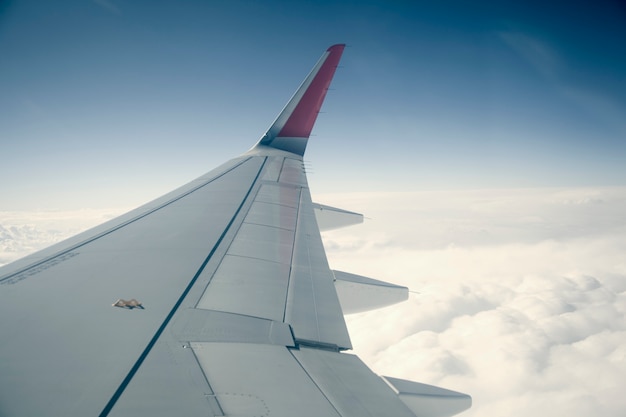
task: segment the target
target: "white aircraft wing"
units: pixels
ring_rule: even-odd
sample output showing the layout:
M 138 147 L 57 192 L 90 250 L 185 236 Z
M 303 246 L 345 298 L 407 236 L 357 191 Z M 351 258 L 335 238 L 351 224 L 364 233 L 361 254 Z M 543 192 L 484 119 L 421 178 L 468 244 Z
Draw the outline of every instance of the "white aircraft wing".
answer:
M 409 381 L 377 376 L 355 356 L 344 352 L 352 347 L 335 284 L 335 273 L 344 282 L 343 291 L 363 300 L 349 300 L 360 312 L 365 308 L 406 299 L 406 288 L 329 269 L 314 211 L 321 206 L 312 202 L 302 162 L 307 140 L 345 46 L 336 44 L 327 50 L 263 138 L 250 151 L 170 193 L 116 219 L 8 265 L 0 269 L 0 416 L 379 416 L 447 416 L 468 408 L 472 400 L 466 395 Z M 361 215 L 324 206 L 325 210 L 339 213 L 347 224 L 360 221 Z

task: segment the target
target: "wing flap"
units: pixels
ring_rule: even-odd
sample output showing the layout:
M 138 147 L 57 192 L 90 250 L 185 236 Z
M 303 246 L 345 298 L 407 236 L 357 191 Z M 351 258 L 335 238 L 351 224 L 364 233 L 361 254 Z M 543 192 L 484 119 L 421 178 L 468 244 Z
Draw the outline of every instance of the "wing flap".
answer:
M 255 258 L 226 255 L 212 278 L 209 286 L 198 304 L 198 308 L 242 314 L 272 320 L 283 321 L 284 301 L 286 297 L 289 278 L 289 265 Z
M 211 278 L 211 282 L 198 304 L 199 308 L 243 314 L 278 321 L 284 321 L 284 304 L 287 297 L 295 231 L 299 205 L 299 188 L 283 186 L 279 183 L 264 182 L 255 196 L 253 202 L 226 253 L 224 258 Z M 270 165 L 277 165 L 273 162 L 270 157 Z
M 357 356 L 317 349 L 303 348 L 291 351 L 294 356 L 342 417 L 386 416 L 403 417 L 416 417 L 413 413 L 402 403 L 381 377 L 373 373 Z
M 289 291 L 285 313 L 285 321 L 292 325 L 295 337 L 308 343 L 318 343 L 335 345 L 340 349 L 351 349 L 351 344 L 345 321 L 337 318 L 343 315 L 333 281 L 333 276 L 328 264 L 313 210 L 310 194 L 308 188 L 302 189 L 290 279 Z
M 234 342 L 243 343 L 274 344 L 293 347 L 295 346 L 289 325 L 285 323 L 257 318 L 244 315 L 194 308 L 188 308 L 180 311 L 173 321 L 170 331 L 172 338 L 182 344 L 186 342 Z
M 326 416 L 331 417 L 341 417 L 317 387 L 286 347 L 271 345 L 263 345 L 224 343 L 192 343 L 191 346 L 225 415 L 239 416 L 312 417 Z

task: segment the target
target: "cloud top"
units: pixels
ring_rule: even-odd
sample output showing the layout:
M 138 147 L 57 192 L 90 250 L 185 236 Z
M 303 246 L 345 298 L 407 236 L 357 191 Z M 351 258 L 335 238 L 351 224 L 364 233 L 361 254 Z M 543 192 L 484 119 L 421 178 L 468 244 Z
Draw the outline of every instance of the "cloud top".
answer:
M 622 214 L 626 209 L 626 188 L 602 188 L 594 189 L 547 189 L 456 191 L 429 193 L 408 193 L 327 197 L 325 202 L 354 210 L 362 208 L 375 219 L 363 227 L 324 233 L 331 266 L 406 285 L 419 292 L 402 305 L 347 317 L 356 352 L 379 373 L 447 387 L 473 395 L 474 405 L 466 416 L 502 415 L 513 416 L 543 415 L 562 416 L 621 416 L 626 412 L 626 402 L 618 391 L 626 377 L 626 264 L 622 258 L 626 247 L 625 221 Z

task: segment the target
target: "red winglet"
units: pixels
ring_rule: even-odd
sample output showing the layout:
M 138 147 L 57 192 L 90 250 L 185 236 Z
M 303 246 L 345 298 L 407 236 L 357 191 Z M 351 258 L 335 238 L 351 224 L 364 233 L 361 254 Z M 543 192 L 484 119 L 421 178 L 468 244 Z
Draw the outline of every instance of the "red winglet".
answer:
M 337 44 L 328 48 L 317 63 L 266 133 L 257 144 L 257 146 L 267 146 L 301 155 L 304 155 L 308 139 L 319 112 L 345 46 L 344 44 Z
M 341 44 L 331 46 L 328 50 L 329 54 L 285 124 L 277 135 L 279 137 L 309 137 L 336 69 L 345 46 Z

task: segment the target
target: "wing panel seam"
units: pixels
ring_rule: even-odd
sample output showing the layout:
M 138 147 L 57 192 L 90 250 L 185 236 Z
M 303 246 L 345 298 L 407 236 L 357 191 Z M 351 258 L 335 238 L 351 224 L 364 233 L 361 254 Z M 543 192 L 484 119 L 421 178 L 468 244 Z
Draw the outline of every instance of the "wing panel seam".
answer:
M 280 170 L 278 175 L 277 180 L 276 182 L 280 184 L 280 181 L 285 164 L 285 163 L 287 159 L 286 157 L 283 157 Z
M 318 384 L 314 379 L 309 373 L 303 365 L 294 354 L 293 355 L 292 349 L 288 348 L 286 349 L 290 352 L 289 353 L 298 364 L 303 371 L 315 386 L 323 397 L 325 398 L 330 405 L 337 413 L 337 415 L 342 416 L 342 415 Z
M 262 223 L 256 222 L 244 221 L 243 223 L 250 225 L 261 226 L 269 227 L 275 229 L 290 232 L 294 232 L 294 230 L 283 227 L 270 225 Z
M 229 222 L 200 267 L 177 301 L 140 356 L 111 398 L 98 417 L 106 417 L 110 412 L 118 400 L 157 341 L 186 297 L 208 263 L 226 235 L 248 199 L 249 195 L 255 187 L 268 158 L 265 158 L 241 203 L 237 209 Z
M 196 364 L 202 375 L 209 389 L 210 393 L 208 394 L 214 398 L 216 405 L 220 410 L 213 410 L 218 412 L 220 414 L 216 414 L 216 416 L 224 416 L 224 412 L 220 404 L 216 394 L 211 385 L 208 379 L 204 370 L 201 365 L 195 352 L 193 348 L 191 348 L 191 342 L 186 342 L 192 354 Z
M 293 270 L 294 258 L 296 251 L 296 246 L 298 235 L 298 229 L 301 219 L 302 193 L 302 187 L 299 187 L 298 192 L 298 203 L 296 220 L 296 224 L 294 232 L 291 257 L 290 260 L 290 264 L 289 273 L 285 298 L 283 314 L 283 322 L 286 322 L 287 308 L 289 300 L 289 295 L 291 287 L 292 274 Z
M 231 257 L 241 258 L 248 259 L 258 260 L 273 264 L 280 265 L 287 265 L 287 264 L 277 261 L 269 259 L 262 258 L 250 255 L 233 254 L 227 253 L 226 253 L 224 257 L 225 258 L 226 256 Z M 198 308 L 196 303 L 196 308 Z M 209 284 L 207 285 L 210 285 L 210 281 Z

